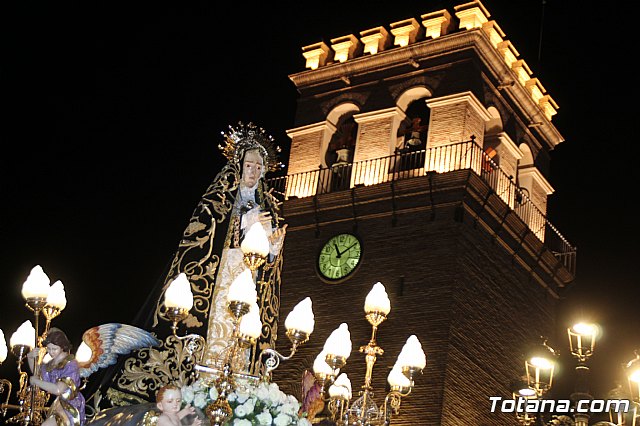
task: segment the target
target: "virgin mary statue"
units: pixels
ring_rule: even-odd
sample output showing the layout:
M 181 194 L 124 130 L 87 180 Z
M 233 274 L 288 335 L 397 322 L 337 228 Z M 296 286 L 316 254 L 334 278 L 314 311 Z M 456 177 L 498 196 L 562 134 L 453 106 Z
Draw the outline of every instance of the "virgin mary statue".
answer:
M 218 146 L 228 161 L 209 186 L 192 214 L 164 278 L 150 295 L 136 321 L 137 325 L 165 338 L 161 347 L 141 350 L 118 364 L 118 369 L 109 381 L 107 395 L 113 406 L 152 401 L 158 388 L 168 382 L 184 385 L 189 380 L 194 356 L 202 365 L 217 366 L 232 336 L 233 322 L 227 307 L 227 294 L 230 284 L 246 268 L 240 246 L 249 227 L 258 222 L 262 224 L 270 243 L 270 252 L 266 262 L 256 273 L 259 314 L 262 324 L 261 334 L 247 356 L 247 374 L 257 374 L 258 356 L 263 349 L 275 347 L 279 306 L 281 255 L 286 229 L 278 212 L 278 203 L 264 181 L 265 173 L 278 170 L 281 165 L 276 156 L 280 150 L 265 130 L 254 125 L 241 122 L 222 133 L 224 141 Z M 171 326 L 164 303 L 164 294 L 171 283 L 180 273 L 184 273 L 190 283 L 194 304 L 187 318 L 179 324 L 178 330 L 207 337 L 201 348 L 187 347 L 187 339 L 171 335 Z

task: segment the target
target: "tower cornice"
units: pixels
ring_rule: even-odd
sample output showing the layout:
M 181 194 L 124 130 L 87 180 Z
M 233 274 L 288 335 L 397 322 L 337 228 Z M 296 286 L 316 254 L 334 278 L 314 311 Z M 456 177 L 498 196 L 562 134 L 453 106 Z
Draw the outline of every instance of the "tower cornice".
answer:
M 292 74 L 288 76 L 300 92 L 319 86 L 347 81 L 352 82 L 358 77 L 363 77 L 371 73 L 411 65 L 407 72 L 415 72 L 415 66 L 420 67 L 420 62 L 445 55 L 450 55 L 467 51 L 474 51 L 484 66 L 484 72 L 505 97 L 509 97 L 520 109 L 524 119 L 530 127 L 536 127 L 540 135 L 552 149 L 564 139 L 544 111 L 542 106 L 532 97 L 527 87 L 522 85 L 515 70 L 508 64 L 491 42 L 485 31 L 479 28 L 449 34 L 433 39 L 420 41 L 405 47 L 382 51 L 374 55 L 362 56 L 340 63 L 329 64 L 323 67 Z

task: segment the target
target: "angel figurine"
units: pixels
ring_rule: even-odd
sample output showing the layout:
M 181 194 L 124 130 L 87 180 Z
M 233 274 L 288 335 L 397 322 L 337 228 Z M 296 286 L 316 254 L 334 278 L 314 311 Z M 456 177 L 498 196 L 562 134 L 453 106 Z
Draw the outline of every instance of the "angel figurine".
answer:
M 298 414 L 301 415 L 305 413 L 308 420 L 313 421 L 316 417 L 319 414 L 324 410 L 325 404 L 323 400 L 322 387 L 315 379 L 313 373 L 306 369 L 303 374 L 301 383 L 302 387 L 302 391 L 301 406 Z
M 48 362 L 39 364 L 40 377 L 34 375 L 30 379 L 30 384 L 58 397 L 53 402 L 42 426 L 53 426 L 62 425 L 85 426 L 85 400 L 79 389 L 81 385 L 80 371 L 79 366 L 75 358 L 71 353 L 72 345 L 64 332 L 57 328 L 51 328 L 42 343 L 51 358 Z M 39 360 L 40 348 L 36 348 L 27 355 L 30 370 L 35 371 L 36 364 Z
M 202 426 L 202 420 L 198 418 L 194 406 L 188 405 L 181 409 L 182 399 L 181 389 L 175 385 L 170 384 L 164 386 L 159 389 L 156 396 L 158 409 L 163 413 L 158 417 L 157 426 L 179 426 L 184 423 L 183 419 L 195 416 L 194 420 L 188 424 L 195 426 Z
M 51 358 L 47 363 L 41 361 L 41 348 L 36 348 L 27 355 L 28 362 L 32 371 L 39 371 L 40 376 L 32 376 L 29 383 L 57 397 L 50 407 L 47 417 L 41 426 L 84 426 L 86 422 L 85 399 L 80 390 L 83 386 L 81 382 L 99 369 L 115 364 L 119 355 L 124 355 L 141 348 L 159 345 L 161 343 L 153 334 L 134 326 L 117 323 L 108 323 L 90 328 L 83 333 L 83 342 L 74 356 L 71 352 L 72 344 L 63 331 L 54 327 L 49 330 L 43 342 L 44 347 Z M 38 361 L 39 370 L 34 370 Z

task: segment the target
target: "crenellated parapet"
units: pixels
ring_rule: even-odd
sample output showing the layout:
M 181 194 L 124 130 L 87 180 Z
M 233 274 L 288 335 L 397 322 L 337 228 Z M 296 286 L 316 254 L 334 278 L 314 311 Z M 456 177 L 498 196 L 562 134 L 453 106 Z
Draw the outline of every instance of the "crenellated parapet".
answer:
M 506 66 L 508 76 L 504 76 L 503 82 L 499 84 L 500 88 L 517 83 L 522 86 L 529 95 L 532 100 L 549 122 L 557 112 L 558 105 L 534 76 L 532 70 L 510 41 L 506 39 L 506 35 L 495 20 L 490 20 L 491 14 L 479 0 L 454 6 L 452 11 L 444 9 L 422 14 L 419 19 L 409 18 L 359 32 L 359 38 L 352 34 L 331 39 L 330 47 L 322 42 L 303 47 L 303 55 L 306 60 L 306 68 L 310 70 L 318 70 L 322 68 L 329 68 L 336 64 L 347 64 L 349 72 L 360 69 L 360 65 L 349 66 L 350 62 L 354 62 L 364 57 L 395 52 L 397 57 L 408 56 L 408 62 L 417 68 L 419 65 L 415 58 L 417 52 L 428 51 L 432 53 L 443 50 L 434 46 L 441 39 L 465 32 L 481 32 L 498 56 Z M 433 44 L 433 49 L 425 48 L 417 50 L 418 45 Z M 399 51 L 403 49 L 409 50 L 410 54 L 402 55 Z M 303 83 L 306 79 L 299 75 L 298 80 Z

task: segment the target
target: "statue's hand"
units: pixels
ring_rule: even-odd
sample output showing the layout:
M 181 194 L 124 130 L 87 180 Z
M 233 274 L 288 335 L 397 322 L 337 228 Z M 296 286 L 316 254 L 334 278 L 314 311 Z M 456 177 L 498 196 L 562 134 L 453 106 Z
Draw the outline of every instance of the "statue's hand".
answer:
M 271 243 L 272 242 L 276 241 L 280 238 L 285 236 L 288 224 L 283 225 L 285 226 L 276 229 L 272 234 L 270 238 Z
M 261 223 L 265 229 L 270 229 L 271 227 L 272 218 L 271 213 L 267 211 L 268 212 L 260 212 L 258 218 L 258 219 Z
M 30 385 L 35 386 L 40 386 L 38 385 L 39 379 L 35 376 L 30 376 L 30 377 L 29 381 Z

